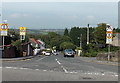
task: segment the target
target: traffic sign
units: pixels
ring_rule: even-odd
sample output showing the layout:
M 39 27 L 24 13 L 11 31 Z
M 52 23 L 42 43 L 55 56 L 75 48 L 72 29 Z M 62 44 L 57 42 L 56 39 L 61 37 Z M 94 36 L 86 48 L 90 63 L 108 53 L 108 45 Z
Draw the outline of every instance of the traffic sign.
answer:
M 20 27 L 20 35 L 26 35 L 26 27 Z
M 112 39 L 108 38 L 106 40 L 106 44 L 112 44 Z
M 109 25 L 107 25 L 106 30 L 106 44 L 112 44 L 112 40 L 113 28 Z
M 113 30 L 113 29 L 108 23 L 107 26 L 106 31 L 108 31 L 112 32 Z
M 0 25 L 1 36 L 7 36 L 8 30 L 8 24 L 4 24 L 6 23 Z

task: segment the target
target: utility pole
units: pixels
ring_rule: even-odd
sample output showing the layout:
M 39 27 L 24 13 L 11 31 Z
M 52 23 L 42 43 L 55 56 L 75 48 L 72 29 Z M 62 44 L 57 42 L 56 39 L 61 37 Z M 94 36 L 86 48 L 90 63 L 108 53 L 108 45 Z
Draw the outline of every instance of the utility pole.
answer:
M 82 48 L 82 33 L 80 36 L 80 48 Z
M 87 34 L 87 44 L 89 44 L 89 25 L 88 23 Z
M 110 61 L 110 43 L 108 46 L 108 61 Z

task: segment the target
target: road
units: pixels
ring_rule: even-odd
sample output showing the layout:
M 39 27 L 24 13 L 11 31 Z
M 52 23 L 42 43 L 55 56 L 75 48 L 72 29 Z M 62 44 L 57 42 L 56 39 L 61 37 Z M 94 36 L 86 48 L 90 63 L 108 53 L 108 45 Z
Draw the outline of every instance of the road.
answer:
M 2 64 L 2 80 L 5 81 L 118 81 L 118 66 L 114 65 L 100 64 L 93 62 L 88 62 L 82 59 L 84 58 L 80 57 L 73 57 L 75 58 L 68 57 L 64 58 L 62 54 L 57 55 L 59 56 L 53 56 L 55 55 L 49 56 L 37 56 L 31 59 L 16 61 L 4 61 Z

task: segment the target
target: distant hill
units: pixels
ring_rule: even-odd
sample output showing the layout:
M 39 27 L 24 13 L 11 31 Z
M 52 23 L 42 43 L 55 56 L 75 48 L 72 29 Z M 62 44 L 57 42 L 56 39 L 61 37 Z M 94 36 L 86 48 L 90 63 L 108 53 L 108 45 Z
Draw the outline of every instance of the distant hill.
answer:
M 38 34 L 47 35 L 49 31 L 50 32 L 54 32 L 58 34 L 63 35 L 64 33 L 64 29 L 27 29 L 27 34 Z M 19 33 L 19 29 L 14 29 L 15 32 L 18 33 Z M 11 31 L 12 30 L 13 31 L 13 29 L 8 29 Z

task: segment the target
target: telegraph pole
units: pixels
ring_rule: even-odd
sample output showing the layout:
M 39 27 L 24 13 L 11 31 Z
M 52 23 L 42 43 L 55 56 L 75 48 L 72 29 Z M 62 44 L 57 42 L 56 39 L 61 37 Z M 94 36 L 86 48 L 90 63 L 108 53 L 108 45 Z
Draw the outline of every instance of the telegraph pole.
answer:
M 108 44 L 108 61 L 110 61 L 110 46 L 112 43 L 113 34 L 113 30 L 112 25 L 111 27 L 108 23 L 106 26 L 106 44 Z
M 89 44 L 89 25 L 88 23 L 87 34 L 87 44 Z
M 80 48 L 82 48 L 82 35 L 81 33 L 80 40 Z

